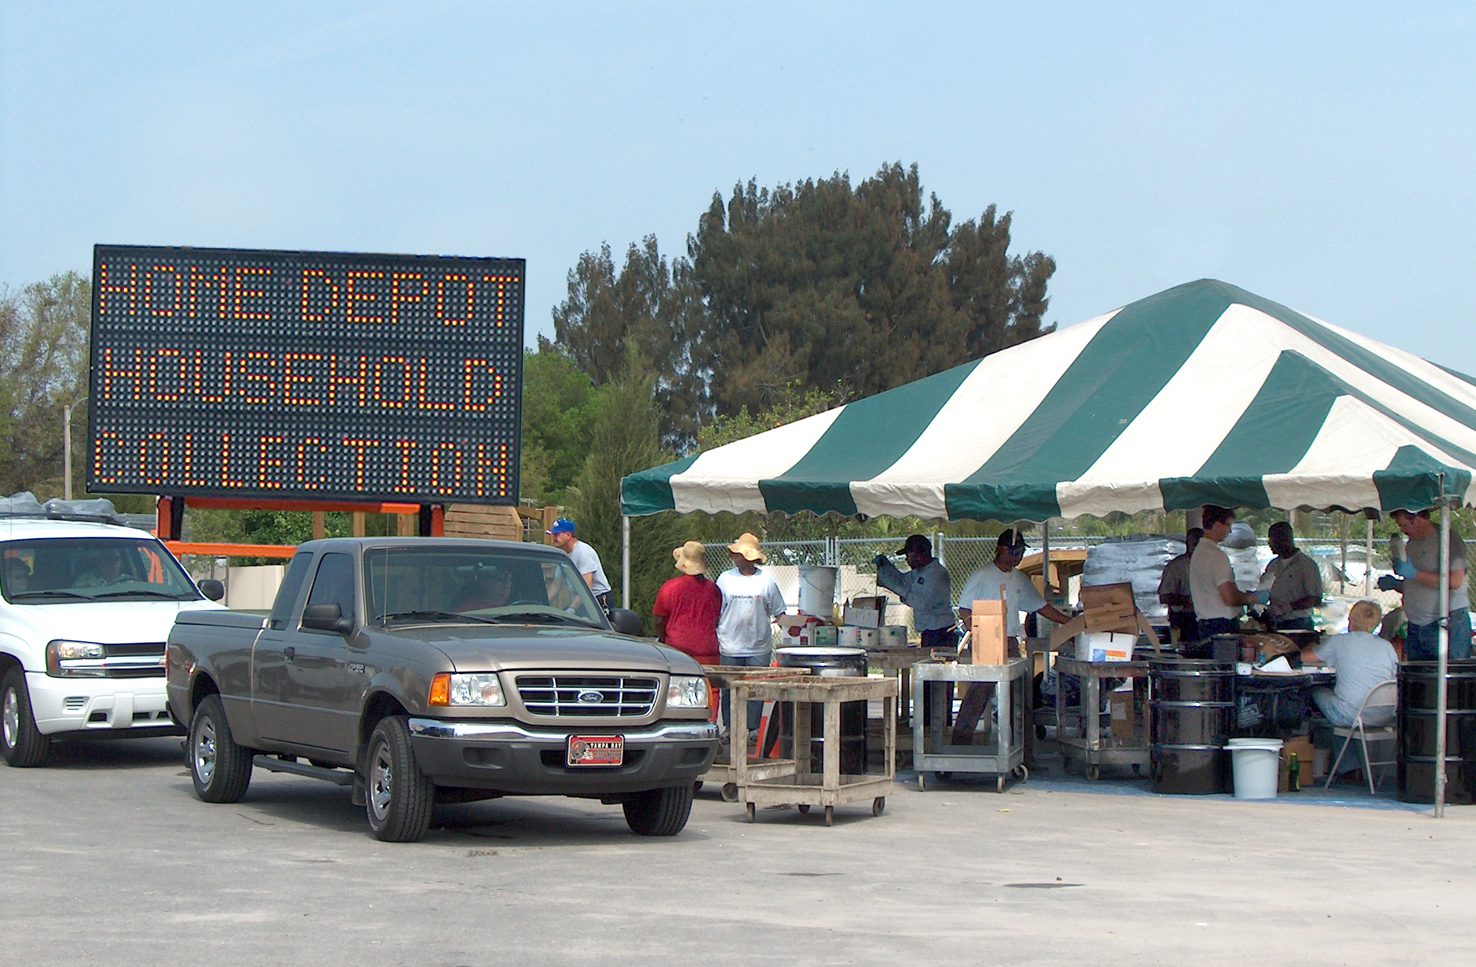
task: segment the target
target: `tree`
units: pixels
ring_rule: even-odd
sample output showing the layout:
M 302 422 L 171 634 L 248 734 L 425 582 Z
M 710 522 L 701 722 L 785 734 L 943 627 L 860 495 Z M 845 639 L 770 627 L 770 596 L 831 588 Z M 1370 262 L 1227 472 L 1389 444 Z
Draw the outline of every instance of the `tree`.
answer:
M 598 392 L 592 379 L 570 358 L 552 350 L 524 355 L 522 401 L 522 428 L 521 495 L 543 503 L 560 503 L 582 467 L 590 448 L 591 428 L 598 402 Z
M 591 446 L 568 503 L 568 510 L 579 526 L 579 538 L 597 549 L 613 590 L 612 599 L 619 602 L 622 576 L 621 547 L 620 481 L 624 476 L 670 460 L 673 455 L 661 447 L 657 430 L 658 416 L 651 377 L 626 376 L 602 387 L 593 421 Z M 673 575 L 671 550 L 683 541 L 679 519 L 670 514 L 632 521 L 631 562 L 632 608 L 643 616 L 648 614 L 661 584 Z M 641 372 L 640 363 L 635 363 L 626 372 Z
M 63 409 L 88 394 L 85 382 L 92 287 L 85 277 L 69 272 L 27 286 L 17 295 L 0 293 L 0 402 L 0 432 L 8 445 L 0 461 L 0 490 L 7 494 L 22 490 L 34 490 L 42 499 L 61 495 Z M 88 452 L 83 410 L 73 415 L 74 496 L 81 492 Z

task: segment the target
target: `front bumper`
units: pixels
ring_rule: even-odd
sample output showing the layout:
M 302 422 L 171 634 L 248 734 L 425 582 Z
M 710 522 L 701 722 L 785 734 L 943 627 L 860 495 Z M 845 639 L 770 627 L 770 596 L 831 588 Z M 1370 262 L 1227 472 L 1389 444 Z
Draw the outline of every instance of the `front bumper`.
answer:
M 703 721 L 672 723 L 618 732 L 607 729 L 578 730 L 578 734 L 609 733 L 625 736 L 624 764 L 620 766 L 571 768 L 564 764 L 568 737 L 577 730 L 560 731 L 529 729 L 516 723 L 451 721 L 412 717 L 408 723 L 417 763 L 436 785 L 520 794 L 599 795 L 639 791 L 693 782 L 711 765 L 718 746 L 716 725 Z
M 165 678 L 104 679 L 100 678 L 59 678 L 36 672 L 27 672 L 26 679 L 33 714 L 38 730 L 43 734 L 99 732 L 106 733 L 146 730 L 153 734 L 179 733 L 179 729 L 166 711 Z

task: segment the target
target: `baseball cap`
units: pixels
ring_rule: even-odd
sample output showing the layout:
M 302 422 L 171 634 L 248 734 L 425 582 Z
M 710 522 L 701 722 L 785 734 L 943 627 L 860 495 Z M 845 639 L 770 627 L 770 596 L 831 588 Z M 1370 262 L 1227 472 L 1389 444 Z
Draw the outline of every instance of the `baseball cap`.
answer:
M 1006 528 L 997 539 L 996 548 L 1010 547 L 1017 553 L 1023 553 L 1027 546 L 1023 535 L 1014 528 Z
M 550 536 L 565 533 L 575 533 L 577 529 L 575 522 L 571 519 L 567 518 L 558 518 L 545 533 Z
M 912 534 L 906 538 L 904 545 L 895 553 L 899 555 L 904 555 L 915 549 L 927 554 L 931 555 L 931 541 L 925 535 L 919 534 Z

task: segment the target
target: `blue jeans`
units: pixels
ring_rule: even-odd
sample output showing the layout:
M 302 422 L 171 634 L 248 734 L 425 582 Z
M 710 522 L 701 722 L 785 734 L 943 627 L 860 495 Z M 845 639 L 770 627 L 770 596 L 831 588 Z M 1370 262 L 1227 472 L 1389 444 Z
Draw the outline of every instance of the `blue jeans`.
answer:
M 1438 642 L 1439 626 L 1438 622 L 1421 625 L 1407 623 L 1404 654 L 1406 661 L 1438 661 Z M 1451 611 L 1448 616 L 1449 659 L 1467 659 L 1471 657 L 1472 633 L 1469 609 L 1463 608 Z
M 766 654 L 743 656 L 723 655 L 720 660 L 722 664 L 731 666 L 768 667 L 771 663 L 771 656 Z M 762 702 L 750 701 L 747 705 L 747 730 L 750 734 L 758 729 L 762 718 Z M 731 689 L 722 689 L 720 721 L 726 724 L 732 721 L 730 709 L 731 701 Z M 746 736 L 734 737 L 746 741 Z

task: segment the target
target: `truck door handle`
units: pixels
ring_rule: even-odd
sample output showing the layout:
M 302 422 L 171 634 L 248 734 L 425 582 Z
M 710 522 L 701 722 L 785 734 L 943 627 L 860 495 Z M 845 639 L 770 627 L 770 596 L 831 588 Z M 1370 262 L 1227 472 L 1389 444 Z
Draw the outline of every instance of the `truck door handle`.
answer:
M 283 655 L 284 661 L 291 662 L 295 660 L 295 647 L 289 646 L 283 649 Z

